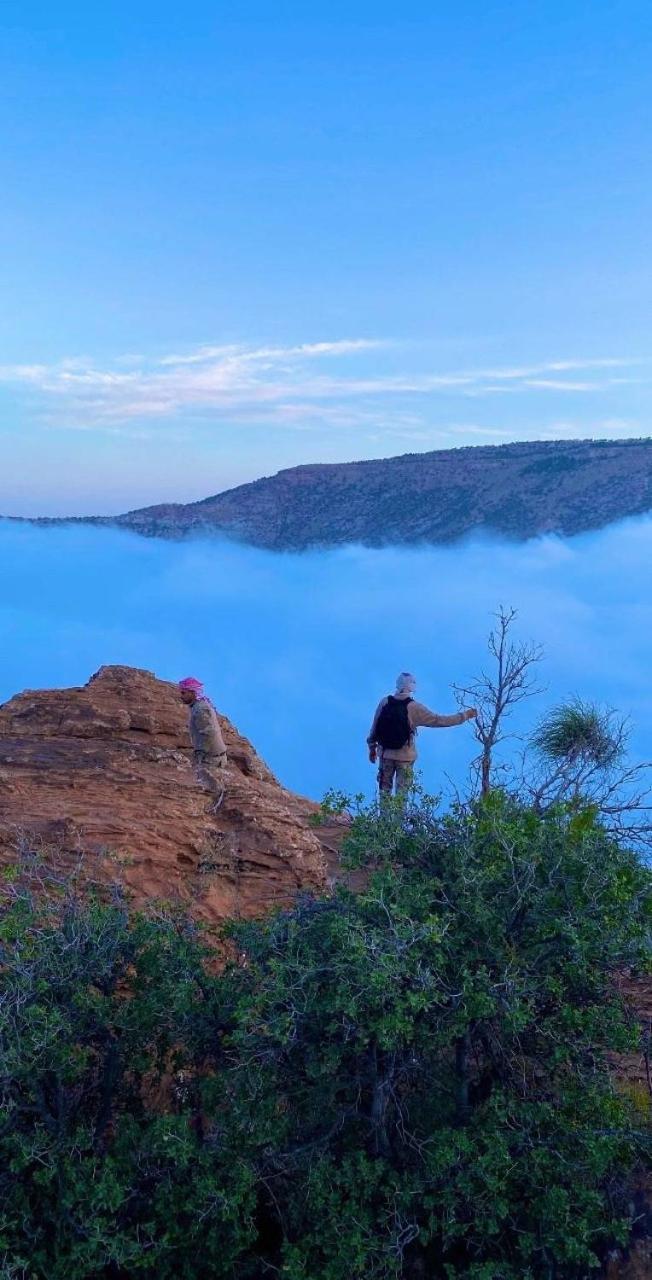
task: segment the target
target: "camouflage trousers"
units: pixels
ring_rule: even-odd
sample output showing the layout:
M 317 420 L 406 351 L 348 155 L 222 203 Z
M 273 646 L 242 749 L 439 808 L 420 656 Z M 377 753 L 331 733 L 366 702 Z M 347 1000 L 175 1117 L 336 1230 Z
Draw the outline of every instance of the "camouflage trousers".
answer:
M 413 780 L 413 764 L 409 762 L 403 762 L 392 759 L 385 759 L 381 756 L 379 764 L 378 779 L 378 785 L 381 793 L 392 793 L 395 788 L 396 794 L 404 793 L 411 787 Z

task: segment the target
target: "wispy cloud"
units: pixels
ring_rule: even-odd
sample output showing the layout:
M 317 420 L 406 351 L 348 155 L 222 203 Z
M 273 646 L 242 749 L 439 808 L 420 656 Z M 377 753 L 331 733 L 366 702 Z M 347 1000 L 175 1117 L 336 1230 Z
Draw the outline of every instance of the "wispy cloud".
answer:
M 593 394 L 613 387 L 647 381 L 646 361 L 613 357 L 589 359 L 557 359 L 537 364 L 478 369 L 384 372 L 388 353 L 395 367 L 399 350 L 406 356 L 407 346 L 364 338 L 344 339 L 283 346 L 202 345 L 197 348 L 148 358 L 132 354 L 118 356 L 109 368 L 83 357 L 68 358 L 56 364 L 28 363 L 0 366 L 0 382 L 22 390 L 27 397 L 38 398 L 40 410 L 71 427 L 109 427 L 186 415 L 211 415 L 223 422 L 268 422 L 293 428 L 317 423 L 337 427 L 371 426 L 388 414 L 392 425 L 417 429 L 429 397 L 449 396 L 473 399 L 529 392 L 551 394 Z

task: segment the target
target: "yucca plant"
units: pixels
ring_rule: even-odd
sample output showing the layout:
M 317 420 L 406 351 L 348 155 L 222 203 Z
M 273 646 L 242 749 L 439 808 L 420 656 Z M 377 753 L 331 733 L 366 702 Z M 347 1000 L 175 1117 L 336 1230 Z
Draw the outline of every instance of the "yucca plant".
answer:
M 622 757 L 624 750 L 623 724 L 615 721 L 613 712 L 576 698 L 551 709 L 542 719 L 531 737 L 532 744 L 539 754 L 552 762 L 574 761 L 582 758 L 602 768 L 610 767 Z

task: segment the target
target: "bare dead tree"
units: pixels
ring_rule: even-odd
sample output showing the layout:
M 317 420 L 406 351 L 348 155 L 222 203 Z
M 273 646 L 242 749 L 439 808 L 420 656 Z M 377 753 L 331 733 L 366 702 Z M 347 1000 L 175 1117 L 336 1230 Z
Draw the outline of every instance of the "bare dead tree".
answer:
M 505 720 L 517 705 L 541 691 L 537 683 L 534 670 L 543 657 L 541 647 L 528 642 L 516 642 L 511 639 L 511 631 L 518 613 L 514 608 L 507 609 L 501 606 L 496 616 L 496 623 L 488 637 L 488 649 L 493 665 L 467 684 L 453 686 L 458 703 L 465 706 L 476 705 L 478 713 L 475 725 L 475 735 L 482 749 L 473 764 L 478 776 L 480 793 L 484 796 L 490 792 L 495 771 L 495 749 L 508 735 L 505 730 Z
M 604 826 L 618 839 L 649 852 L 652 848 L 652 762 L 632 762 L 629 756 L 629 723 L 615 711 L 573 697 L 546 712 L 524 743 L 517 757 L 497 765 L 496 747 L 514 735 L 507 732 L 507 721 L 517 705 L 543 691 L 536 681 L 535 669 L 543 657 L 541 646 L 513 641 L 510 635 L 518 612 L 500 607 L 487 643 L 492 666 L 466 684 L 453 686 L 459 705 L 476 704 L 478 714 L 474 730 L 481 749 L 472 766 L 480 794 L 486 796 L 495 785 L 499 772 L 503 787 L 526 800 L 541 813 L 558 806 L 576 810 L 594 808 Z

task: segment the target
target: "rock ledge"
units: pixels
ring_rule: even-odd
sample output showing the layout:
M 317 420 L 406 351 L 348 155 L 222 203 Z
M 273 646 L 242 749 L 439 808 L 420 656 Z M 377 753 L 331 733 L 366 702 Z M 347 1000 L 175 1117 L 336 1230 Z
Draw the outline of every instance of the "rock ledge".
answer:
M 224 801 L 216 814 L 211 811 L 211 797 L 195 770 L 187 729 L 187 715 L 174 685 L 157 679 L 152 673 L 123 666 L 104 666 L 80 689 L 22 692 L 0 707 L 0 861 L 8 863 L 24 841 L 48 851 L 82 855 L 85 870 L 103 880 L 113 867 L 140 905 L 156 899 L 173 899 L 191 907 L 194 915 L 213 924 L 231 915 L 258 915 L 276 904 L 290 902 L 298 890 L 325 889 L 328 875 L 322 845 L 308 821 L 317 806 L 283 788 L 249 743 L 225 718 L 220 718 L 229 754 Z

